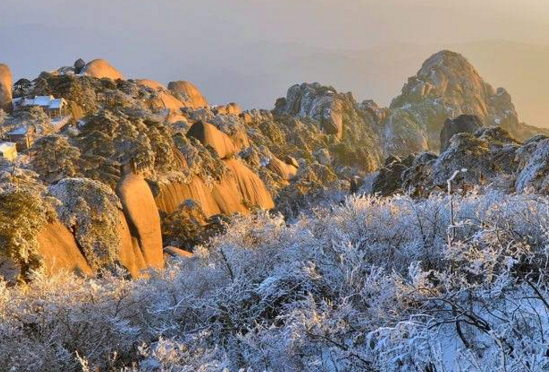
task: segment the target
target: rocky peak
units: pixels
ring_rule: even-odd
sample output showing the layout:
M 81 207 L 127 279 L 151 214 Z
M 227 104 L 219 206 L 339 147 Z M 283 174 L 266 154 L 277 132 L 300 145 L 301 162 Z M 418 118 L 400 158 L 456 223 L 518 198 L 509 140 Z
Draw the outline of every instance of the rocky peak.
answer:
M 385 121 L 386 131 L 390 136 L 385 136 L 390 147 L 392 142 L 400 137 L 406 138 L 406 133 L 413 129 L 425 139 L 426 145 L 424 149 L 420 149 L 421 144 L 414 146 L 414 150 L 438 150 L 439 134 L 447 119 L 464 114 L 477 116 L 484 126 L 500 126 L 509 130 L 511 134 L 522 139 L 531 133 L 525 133 L 524 126 L 519 120 L 510 96 L 505 89 L 500 88 L 496 90 L 489 84 L 484 81 L 476 69 L 460 54 L 449 51 L 441 51 L 428 59 L 415 76 L 411 77 L 403 88 L 401 95 L 394 99 L 390 107 L 391 113 Z

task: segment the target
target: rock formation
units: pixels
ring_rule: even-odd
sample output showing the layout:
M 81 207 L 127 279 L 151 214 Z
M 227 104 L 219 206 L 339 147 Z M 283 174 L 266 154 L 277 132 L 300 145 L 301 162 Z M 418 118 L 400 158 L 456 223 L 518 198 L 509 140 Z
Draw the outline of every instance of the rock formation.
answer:
M 443 152 L 447 149 L 450 143 L 451 138 L 456 134 L 461 133 L 474 133 L 482 127 L 483 125 L 482 121 L 475 115 L 462 115 L 454 119 L 447 119 L 445 122 L 440 135 L 440 140 L 441 146 L 440 151 Z
M 39 243 L 37 247 L 38 253 L 44 260 L 44 268 L 49 273 L 58 273 L 62 271 L 71 272 L 91 277 L 94 273 L 86 259 L 80 250 L 73 234 L 62 224 L 58 221 L 54 221 L 44 225 L 37 237 Z
M 238 149 L 230 137 L 217 129 L 214 125 L 200 121 L 192 126 L 187 133 L 187 136 L 193 137 L 200 141 L 205 146 L 209 146 L 213 148 L 221 159 L 224 159 L 237 153 Z
M 81 73 L 87 76 L 93 77 L 101 79 L 106 78 L 113 80 L 124 80 L 124 75 L 111 65 L 106 60 L 102 59 L 96 59 L 86 64 L 82 69 Z
M 537 146 L 543 142 L 541 138 L 537 141 L 527 143 L 522 147 L 505 129 L 498 127 L 480 128 L 473 134 L 466 132 L 456 134 L 452 136 L 447 148 L 438 156 L 431 153 L 425 153 L 410 156 L 404 160 L 394 157 L 387 158 L 385 167 L 372 175 L 368 176 L 365 182 L 369 186 L 363 189 L 364 192 L 386 196 L 401 192 L 416 196 L 425 196 L 436 190 L 442 191 L 447 189 L 447 181 L 453 176 L 455 172 L 459 172 L 453 182 L 455 189 L 466 189 L 475 186 L 489 186 L 509 191 L 513 190 L 516 181 L 517 190 L 523 191 L 528 185 L 532 185 L 535 189 L 540 190 L 541 186 L 534 181 L 539 174 L 539 169 L 543 168 L 543 151 L 538 151 Z M 534 175 L 532 179 L 526 175 Z M 517 180 L 517 169 L 519 173 Z
M 532 128 L 521 123 L 510 96 L 503 88 L 495 89 L 483 80 L 473 66 L 461 55 L 448 51 L 442 51 L 429 58 L 415 76 L 410 78 L 399 96 L 392 101 L 389 114 L 384 122 L 384 139 L 389 153 L 400 151 L 401 153 L 407 149 L 416 152 L 427 150 L 439 150 L 439 134 L 446 120 L 463 114 L 476 115 L 485 126 L 499 126 L 508 130 L 512 135 L 523 140 L 536 133 Z
M 151 80 L 147 79 L 136 79 L 136 83 L 139 85 L 147 87 L 153 90 L 163 90 L 167 88 L 162 84 L 156 81 Z
M 4 110 L 4 111 L 8 112 L 12 110 L 12 77 L 11 72 L 8 66 L 4 64 L 0 64 L 0 109 Z
M 335 135 L 341 139 L 343 135 L 343 113 L 344 105 L 343 101 L 332 87 L 325 87 L 315 82 L 315 84 L 309 84 L 295 85 L 288 90 L 287 97 L 277 101 L 275 111 L 278 114 L 285 114 L 300 118 L 310 118 L 320 123 L 323 129 L 326 133 Z
M 316 83 L 296 85 L 289 89 L 285 98 L 280 98 L 276 103 L 273 113 L 277 119 L 283 121 L 290 117 L 306 125 L 310 122 L 326 135 L 333 135 L 337 140 L 333 142 L 332 148 L 328 149 L 331 158 L 341 165 L 349 165 L 369 171 L 373 171 L 378 168 L 382 161 L 383 151 L 380 141 L 380 127 L 376 117 L 362 105 L 357 103 L 351 93 L 343 94 L 338 92 L 333 88 Z M 314 146 L 316 142 L 312 141 L 305 141 L 304 146 Z M 299 128 L 295 128 L 293 135 L 300 136 Z M 315 151 L 319 150 L 324 147 L 319 143 Z M 317 142 L 320 136 L 316 135 Z M 331 141 L 327 137 L 325 141 Z
M 121 201 L 125 217 L 132 234 L 137 240 L 141 249 L 141 252 L 147 266 L 158 269 L 163 268 L 164 264 L 162 249 L 162 235 L 160 229 L 160 218 L 154 198 L 150 189 L 147 183 L 142 176 L 128 172 L 121 179 L 117 187 L 117 194 Z
M 185 81 L 176 81 L 168 83 L 168 89 L 184 102 L 191 108 L 196 109 L 210 106 L 207 100 L 205 97 L 196 86 L 189 82 Z
M 76 74 L 80 74 L 84 68 L 85 68 L 86 64 L 83 59 L 79 58 L 80 59 L 76 60 L 73 67 L 74 67 L 74 71 Z

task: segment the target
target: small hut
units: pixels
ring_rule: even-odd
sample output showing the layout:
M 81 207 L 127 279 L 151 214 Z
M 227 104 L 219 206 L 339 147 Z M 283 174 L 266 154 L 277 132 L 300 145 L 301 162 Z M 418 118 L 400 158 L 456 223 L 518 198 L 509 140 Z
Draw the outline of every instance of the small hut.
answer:
M 26 150 L 31 147 L 34 141 L 35 133 L 35 129 L 32 127 L 21 127 L 7 133 L 7 137 L 11 143 L 15 143 L 18 151 Z

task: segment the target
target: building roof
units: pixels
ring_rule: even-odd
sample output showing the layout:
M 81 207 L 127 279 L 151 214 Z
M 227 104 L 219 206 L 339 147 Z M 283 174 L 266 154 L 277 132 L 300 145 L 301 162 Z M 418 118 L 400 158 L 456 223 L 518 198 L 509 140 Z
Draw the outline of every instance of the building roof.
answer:
M 20 127 L 18 128 L 13 130 L 9 132 L 8 131 L 8 135 L 23 135 L 27 134 L 29 130 L 28 127 Z
M 59 109 L 63 106 L 64 102 L 64 99 L 60 98 L 58 98 L 52 100 L 49 106 L 49 109 L 53 110 L 54 109 Z
M 29 98 L 19 99 L 16 102 L 14 99 L 14 103 L 16 106 L 20 105 L 24 107 L 29 106 L 37 106 L 45 108 L 49 110 L 61 109 L 66 102 L 63 98 L 55 98 L 52 96 L 37 96 L 33 98 Z

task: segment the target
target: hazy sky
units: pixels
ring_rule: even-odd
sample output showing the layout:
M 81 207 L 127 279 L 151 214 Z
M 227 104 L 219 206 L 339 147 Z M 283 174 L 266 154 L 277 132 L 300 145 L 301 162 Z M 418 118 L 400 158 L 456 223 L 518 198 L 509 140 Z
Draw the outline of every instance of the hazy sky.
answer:
M 86 60 L 99 57 L 107 58 L 128 77 L 150 77 L 164 82 L 177 79 L 185 79 L 197 82 L 214 102 L 230 100 L 231 91 L 247 105 L 273 102 L 272 91 L 261 97 L 257 95 L 270 82 L 291 83 L 290 79 L 300 79 L 284 72 L 283 68 L 291 68 L 291 59 L 319 53 L 344 53 L 355 50 L 367 50 L 375 46 L 399 43 L 433 45 L 489 40 L 505 40 L 549 46 L 549 0 L 84 0 L 0 0 L 0 60 L 10 65 L 16 77 L 35 77 L 41 71 L 72 63 L 79 56 Z M 345 70 L 333 82 L 345 81 Z M 411 71 L 416 71 L 420 66 L 411 66 Z M 315 70 L 314 59 L 309 68 Z

